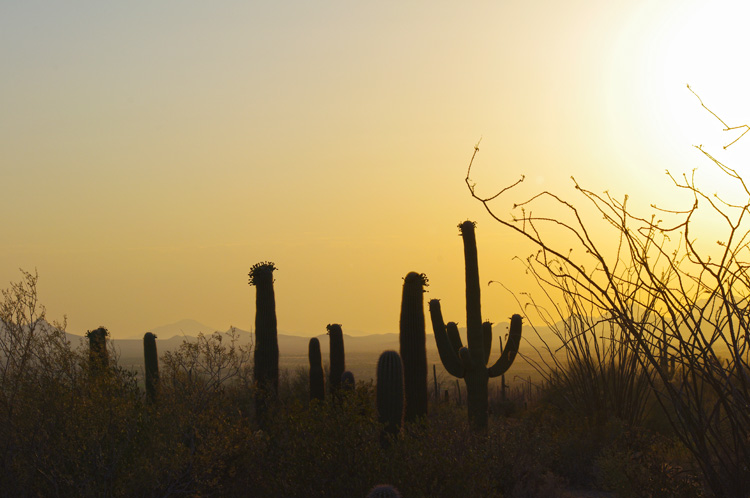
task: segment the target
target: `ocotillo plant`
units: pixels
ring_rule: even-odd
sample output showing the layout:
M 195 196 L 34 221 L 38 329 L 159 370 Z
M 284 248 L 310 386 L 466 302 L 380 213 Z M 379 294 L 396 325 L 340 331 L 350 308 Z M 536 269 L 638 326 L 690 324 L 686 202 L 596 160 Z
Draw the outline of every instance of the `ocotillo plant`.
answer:
M 461 347 L 457 353 L 455 347 L 455 339 L 450 336 L 443 319 L 439 300 L 434 299 L 429 302 L 430 313 L 437 346 L 441 360 L 446 370 L 452 375 L 465 380 L 467 393 L 468 416 L 470 424 L 474 429 L 483 430 L 488 426 L 488 380 L 501 375 L 510 367 L 516 356 L 520 342 L 522 322 L 520 315 L 513 315 L 507 344 L 499 359 L 491 366 L 487 367 L 489 355 L 486 351 L 489 347 L 482 325 L 477 250 L 474 222 L 467 221 L 459 225 L 464 245 L 466 284 L 467 347 Z
M 159 371 L 157 350 L 156 343 L 156 335 L 148 331 L 144 336 L 143 340 L 144 344 L 145 376 L 145 383 L 147 400 L 152 403 L 156 401 L 159 381 Z
M 322 364 L 320 345 L 318 338 L 311 338 L 309 342 L 309 350 L 308 352 L 310 368 L 309 378 L 310 386 L 310 400 L 316 399 L 323 400 L 325 396 L 324 377 L 325 377 Z
M 428 284 L 426 275 L 410 271 L 404 279 L 401 307 L 400 322 L 400 352 L 403 364 L 405 396 L 405 422 L 412 422 L 427 415 L 428 407 L 427 368 L 425 324 L 423 295 L 424 289 Z
M 396 435 L 400 430 L 403 422 L 404 412 L 404 392 L 403 369 L 401 357 L 396 351 L 389 350 L 382 353 L 379 357 L 376 374 L 376 402 L 379 422 L 384 424 L 384 432 L 381 444 L 388 445 L 387 434 Z
M 249 274 L 249 284 L 256 287 L 255 343 L 254 358 L 254 368 L 256 415 L 259 423 L 263 425 L 268 405 L 276 396 L 278 389 L 279 369 L 278 365 L 279 353 L 277 333 L 277 322 L 275 308 L 275 297 L 273 285 L 273 271 L 277 269 L 272 262 L 260 262 L 251 267 Z
M 106 338 L 108 334 L 108 330 L 102 326 L 92 331 L 88 331 L 86 335 L 89 340 L 89 361 L 90 369 L 93 374 L 97 374 L 107 369 L 108 365 L 108 357 L 106 343 Z
M 330 324 L 326 326 L 330 341 L 330 355 L 329 378 L 329 389 L 330 393 L 335 393 L 339 388 L 341 384 L 341 377 L 345 370 L 345 355 L 342 329 L 340 324 Z

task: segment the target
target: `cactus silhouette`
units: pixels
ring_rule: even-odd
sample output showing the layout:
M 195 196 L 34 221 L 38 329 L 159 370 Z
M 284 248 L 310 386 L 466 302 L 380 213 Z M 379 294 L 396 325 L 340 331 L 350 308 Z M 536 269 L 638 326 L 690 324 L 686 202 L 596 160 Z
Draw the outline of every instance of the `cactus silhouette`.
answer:
M 668 350 L 670 341 L 664 319 L 662 319 L 662 324 L 663 336 L 659 344 L 659 367 L 663 376 L 670 382 L 674 377 L 676 360 L 674 356 L 670 354 Z
M 341 379 L 345 369 L 345 355 L 342 329 L 340 324 L 330 324 L 326 326 L 330 341 L 330 355 L 329 378 L 329 391 L 334 394 L 341 385 Z
M 402 495 L 400 493 L 397 489 L 389 485 L 377 485 L 370 490 L 366 498 L 401 498 Z
M 256 287 L 255 343 L 254 358 L 254 370 L 256 415 L 259 423 L 263 426 L 265 422 L 265 417 L 269 404 L 275 399 L 278 390 L 279 370 L 278 364 L 279 354 L 277 331 L 277 323 L 275 307 L 274 283 L 273 272 L 277 269 L 272 262 L 260 262 L 251 267 L 249 274 L 249 284 Z
M 468 416 L 470 424 L 475 430 L 484 430 L 488 425 L 488 381 L 505 373 L 514 361 L 520 343 L 522 324 L 521 316 L 516 314 L 512 316 L 508 340 L 500 357 L 491 367 L 487 367 L 491 342 L 491 332 L 487 334 L 486 330 L 490 330 L 491 324 L 483 325 L 481 315 L 480 290 L 475 225 L 469 220 L 459 225 L 464 245 L 466 293 L 467 331 L 467 347 L 463 347 L 444 323 L 439 300 L 434 299 L 429 302 L 429 308 L 438 351 L 444 367 L 452 375 L 465 381 L 467 394 Z M 457 352 L 455 346 L 461 346 Z
M 354 390 L 355 386 L 355 380 L 354 376 L 352 372 L 347 370 L 347 371 L 343 372 L 341 379 L 341 388 L 344 390 L 350 391 Z
M 144 336 L 143 340 L 144 344 L 145 376 L 146 395 L 148 401 L 152 403 L 156 401 L 159 379 L 159 374 L 158 357 L 156 343 L 156 335 L 148 331 Z
M 106 343 L 106 338 L 108 334 L 108 330 L 102 326 L 92 331 L 88 331 L 86 335 L 89 340 L 89 363 L 91 372 L 96 375 L 107 369 L 109 364 Z
M 406 422 L 412 422 L 427 415 L 428 410 L 427 367 L 424 304 L 424 288 L 428 285 L 426 275 L 414 272 L 410 272 L 404 279 L 401 307 L 400 322 L 400 353 L 403 365 L 405 398 L 405 413 L 404 418 Z
M 383 424 L 385 433 L 381 442 L 387 446 L 387 434 L 394 435 L 398 433 L 402 425 L 404 413 L 404 391 L 403 370 L 401 356 L 395 351 L 389 350 L 382 353 L 379 357 L 376 374 L 376 402 L 379 422 Z
M 310 386 L 310 400 L 316 399 L 323 400 L 325 396 L 325 390 L 324 373 L 322 365 L 321 353 L 319 340 L 316 338 L 310 338 L 308 352 L 310 368 L 309 378 Z

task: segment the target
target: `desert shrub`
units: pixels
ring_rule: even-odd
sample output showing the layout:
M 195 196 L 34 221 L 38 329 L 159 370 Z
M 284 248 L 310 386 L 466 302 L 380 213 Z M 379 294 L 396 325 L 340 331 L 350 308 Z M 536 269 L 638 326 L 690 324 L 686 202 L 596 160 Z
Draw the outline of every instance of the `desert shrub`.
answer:
M 310 397 L 310 392 L 309 369 L 303 366 L 298 366 L 292 370 L 288 369 L 283 369 L 280 371 L 278 401 L 283 404 L 307 403 Z
M 646 497 L 687 498 L 703 496 L 702 488 L 694 472 L 684 467 L 689 465 L 692 459 L 685 448 L 680 443 L 662 436 L 638 429 L 626 430 L 613 443 L 602 450 L 595 462 L 597 484 L 602 488 L 611 491 L 624 498 Z
M 376 422 L 372 405 L 373 389 L 371 384 L 360 383 L 355 390 L 343 392 L 335 401 L 297 401 L 278 406 L 270 413 L 268 430 L 260 436 L 265 442 L 263 457 L 251 463 L 253 476 L 247 475 L 237 480 L 239 488 L 252 490 L 251 495 L 261 497 L 364 496 L 373 485 L 377 464 L 379 426 Z
M 66 339 L 63 324 L 49 325 L 36 294 L 37 275 L 23 272 L 24 279 L 4 291 L 0 311 L 0 444 L 2 466 L 0 477 L 0 495 L 9 496 L 182 496 L 219 493 L 234 472 L 240 455 L 252 455 L 255 447 L 249 421 L 240 408 L 248 404 L 249 390 L 242 383 L 246 353 L 237 348 L 233 337 L 227 345 L 219 336 L 204 337 L 195 345 L 185 345 L 169 357 L 159 402 L 148 404 L 134 373 L 120 368 L 110 342 L 108 367 L 90 370 L 88 350 L 84 345 L 75 350 Z

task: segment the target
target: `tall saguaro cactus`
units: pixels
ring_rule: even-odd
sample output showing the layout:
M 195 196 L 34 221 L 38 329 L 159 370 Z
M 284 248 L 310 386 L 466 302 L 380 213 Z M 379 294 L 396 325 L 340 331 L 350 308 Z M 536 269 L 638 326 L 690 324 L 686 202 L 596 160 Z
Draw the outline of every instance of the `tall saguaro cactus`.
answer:
M 156 401 L 159 378 L 159 374 L 158 357 L 156 343 L 156 335 L 148 331 L 144 336 L 144 349 L 145 371 L 145 381 L 147 400 L 152 403 Z
M 459 225 L 464 245 L 466 284 L 467 347 L 462 347 L 460 341 L 456 344 L 456 333 L 449 334 L 443 319 L 439 300 L 433 299 L 428 303 L 437 346 L 441 360 L 447 372 L 458 378 L 464 378 L 466 385 L 469 422 L 474 429 L 483 430 L 488 426 L 488 379 L 502 375 L 512 364 L 518 351 L 521 336 L 522 320 L 520 315 L 513 315 L 507 342 L 501 356 L 492 366 L 488 367 L 489 351 L 491 344 L 491 333 L 483 332 L 483 325 L 481 315 L 480 290 L 475 226 L 473 222 L 467 221 Z
M 308 352 L 310 368 L 309 376 L 310 388 L 310 400 L 316 399 L 323 400 L 325 396 L 324 377 L 321 354 L 320 343 L 317 338 L 310 338 Z
M 345 370 L 345 354 L 342 328 L 340 324 L 330 324 L 326 326 L 330 341 L 330 355 L 329 378 L 329 391 L 333 394 L 340 388 L 342 376 Z
M 400 322 L 400 353 L 403 364 L 405 397 L 405 422 L 412 422 L 427 415 L 428 407 L 426 341 L 423 290 L 428 285 L 426 275 L 414 272 L 410 272 L 404 279 L 401 307 Z
M 249 284 L 256 287 L 255 343 L 254 358 L 254 376 L 256 387 L 255 397 L 256 407 L 256 413 L 259 423 L 263 425 L 266 411 L 270 402 L 275 399 L 278 390 L 279 370 L 278 364 L 279 356 L 275 302 L 273 271 L 277 269 L 273 262 L 260 262 L 251 267 L 249 274 Z

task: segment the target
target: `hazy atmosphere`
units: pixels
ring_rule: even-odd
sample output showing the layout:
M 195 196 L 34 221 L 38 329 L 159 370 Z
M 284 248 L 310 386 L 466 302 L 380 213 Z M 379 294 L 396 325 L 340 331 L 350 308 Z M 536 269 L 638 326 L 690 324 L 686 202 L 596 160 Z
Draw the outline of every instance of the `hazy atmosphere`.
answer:
M 480 204 L 471 198 L 463 180 L 475 143 L 482 140 L 472 177 L 486 194 L 526 176 L 526 185 L 498 211 L 505 214 L 522 195 L 546 189 L 572 193 L 571 175 L 594 191 L 629 197 L 646 211 L 651 202 L 682 207 L 664 171 L 681 174 L 698 167 L 710 186 L 711 166 L 693 146 L 700 144 L 744 173 L 750 153 L 750 139 L 722 151 L 740 133 L 726 132 L 686 87 L 688 83 L 710 108 L 733 126 L 750 122 L 750 76 L 746 62 L 748 8 L 745 2 L 626 1 L 408 2 L 210 2 L 186 0 L 161 2 L 0 2 L 0 210 L 5 214 L 0 245 L 0 286 L 20 279 L 19 268 L 39 272 L 39 294 L 50 318 L 68 317 L 68 331 L 79 334 L 103 324 L 114 337 L 141 337 L 144 331 L 189 318 L 224 331 L 231 325 L 252 330 L 255 292 L 246 277 L 251 264 L 274 261 L 279 331 L 306 336 L 323 334 L 327 323 L 342 323 L 345 334 L 397 333 L 402 280 L 410 270 L 428 275 L 428 298 L 441 298 L 445 316 L 464 321 L 462 244 L 455 225 L 466 219 L 476 220 L 481 280 L 498 280 L 517 293 L 526 289 L 523 269 L 513 256 L 525 256 L 535 249 L 490 219 Z M 501 286 L 483 287 L 486 319 L 506 321 L 517 305 Z

